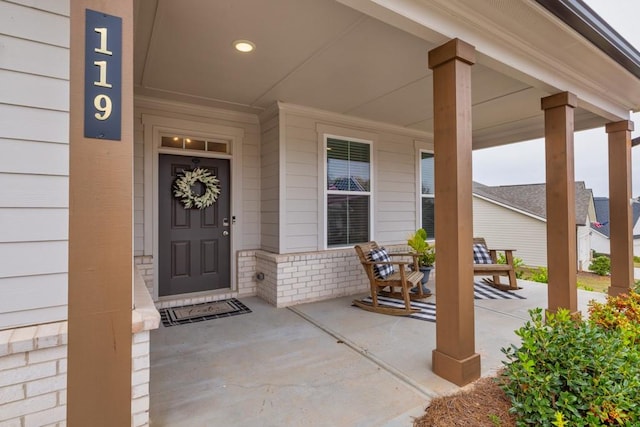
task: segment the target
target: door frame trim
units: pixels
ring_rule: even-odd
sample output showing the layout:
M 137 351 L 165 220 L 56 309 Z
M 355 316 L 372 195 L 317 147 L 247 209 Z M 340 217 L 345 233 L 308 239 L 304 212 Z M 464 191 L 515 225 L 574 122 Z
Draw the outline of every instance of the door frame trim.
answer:
M 144 139 L 144 254 L 153 256 L 153 297 L 154 301 L 163 300 L 170 300 L 222 293 L 237 292 L 237 278 L 236 264 L 234 255 L 241 239 L 236 231 L 242 228 L 237 226 L 242 223 L 241 195 L 242 181 L 242 149 L 244 138 L 244 129 L 228 126 L 142 113 L 142 120 Z M 229 287 L 205 292 L 171 295 L 166 297 L 159 297 L 159 270 L 158 263 L 159 219 L 158 196 L 158 167 L 160 154 L 167 154 L 193 157 L 229 159 L 231 192 L 230 209 L 230 216 L 236 218 L 235 223 L 231 222 L 231 235 L 229 260 L 230 264 L 230 282 Z M 161 135 L 168 133 L 185 134 L 191 136 L 215 139 L 223 139 L 229 141 L 230 153 L 226 154 L 193 150 L 187 150 L 161 147 Z

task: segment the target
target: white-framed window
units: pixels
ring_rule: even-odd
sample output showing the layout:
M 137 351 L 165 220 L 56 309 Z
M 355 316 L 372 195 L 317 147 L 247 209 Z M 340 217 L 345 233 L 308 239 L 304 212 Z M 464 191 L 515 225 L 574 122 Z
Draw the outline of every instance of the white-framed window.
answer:
M 220 139 L 206 138 L 172 134 L 170 135 L 161 135 L 161 146 L 168 148 L 176 148 L 186 150 L 193 150 L 229 154 L 229 141 Z
M 435 239 L 435 186 L 434 163 L 434 154 L 429 152 L 420 151 L 420 186 L 421 226 L 427 233 L 428 239 Z
M 367 141 L 356 140 L 349 138 L 331 137 L 327 136 L 325 146 L 326 150 L 326 229 L 327 247 L 341 247 L 370 241 L 372 196 L 371 175 L 371 143 Z

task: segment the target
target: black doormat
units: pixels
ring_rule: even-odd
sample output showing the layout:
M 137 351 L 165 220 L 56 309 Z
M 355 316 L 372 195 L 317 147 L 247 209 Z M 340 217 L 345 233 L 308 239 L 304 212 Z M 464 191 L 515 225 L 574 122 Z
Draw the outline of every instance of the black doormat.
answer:
M 165 327 L 214 319 L 233 316 L 252 312 L 251 310 L 237 299 L 233 298 L 232 299 L 189 305 L 177 307 L 172 307 L 159 310 L 162 322 Z

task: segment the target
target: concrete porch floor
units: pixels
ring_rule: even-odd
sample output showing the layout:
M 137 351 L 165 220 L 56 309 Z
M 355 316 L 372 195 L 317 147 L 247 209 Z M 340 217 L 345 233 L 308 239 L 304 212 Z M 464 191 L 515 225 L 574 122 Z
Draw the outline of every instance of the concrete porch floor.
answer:
M 150 420 L 152 426 L 349 426 L 411 426 L 413 418 L 421 415 L 430 398 L 454 392 L 460 388 L 434 374 L 431 369 L 431 355 L 435 345 L 435 323 L 408 318 L 371 313 L 351 306 L 352 296 L 278 309 L 256 297 L 240 299 L 254 312 L 249 314 L 166 328 L 162 326 L 151 334 Z M 528 309 L 547 306 L 547 287 L 543 284 L 519 281 L 524 300 L 475 300 L 476 352 L 481 355 L 482 375 L 487 377 L 501 367 L 501 348 L 520 341 L 513 331 L 529 319 Z M 605 300 L 605 294 L 579 291 L 579 309 L 585 314 L 588 301 L 592 299 Z

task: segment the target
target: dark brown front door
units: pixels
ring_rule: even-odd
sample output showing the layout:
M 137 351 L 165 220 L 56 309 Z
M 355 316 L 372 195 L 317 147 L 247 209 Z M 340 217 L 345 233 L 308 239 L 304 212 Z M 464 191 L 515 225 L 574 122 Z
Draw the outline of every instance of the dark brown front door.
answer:
M 206 291 L 230 287 L 230 192 L 229 159 L 196 158 L 192 157 L 161 154 L 159 160 L 159 281 L 159 296 L 165 296 Z M 221 192 L 213 205 L 204 209 L 193 208 L 185 209 L 182 203 L 173 196 L 174 181 L 183 170 L 189 170 L 196 167 L 205 168 L 218 178 Z M 201 193 L 203 189 L 194 187 L 194 191 Z

